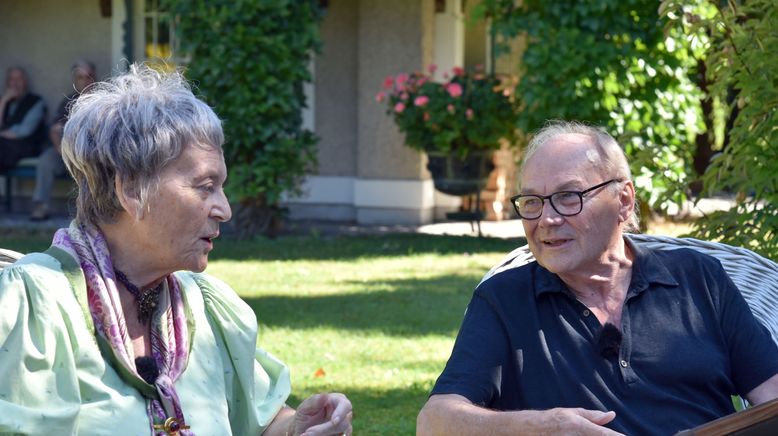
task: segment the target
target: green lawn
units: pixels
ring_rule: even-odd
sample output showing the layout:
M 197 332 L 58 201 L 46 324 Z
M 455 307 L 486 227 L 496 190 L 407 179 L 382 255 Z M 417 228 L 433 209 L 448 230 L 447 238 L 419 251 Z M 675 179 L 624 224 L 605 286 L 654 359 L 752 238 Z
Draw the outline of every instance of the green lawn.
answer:
M 218 240 L 207 272 L 227 282 L 254 308 L 260 323 L 260 345 L 289 364 L 292 372 L 293 394 L 290 404 L 295 405 L 304 397 L 319 391 L 342 391 L 352 399 L 355 413 L 355 435 L 414 435 L 416 416 L 450 352 L 454 337 L 473 288 L 483 274 L 507 252 L 525 242 L 482 238 L 397 234 L 392 235 L 325 238 L 312 236 L 238 242 L 225 239 Z M 2 246 L 20 251 L 45 250 L 49 239 L 41 237 L 13 237 Z

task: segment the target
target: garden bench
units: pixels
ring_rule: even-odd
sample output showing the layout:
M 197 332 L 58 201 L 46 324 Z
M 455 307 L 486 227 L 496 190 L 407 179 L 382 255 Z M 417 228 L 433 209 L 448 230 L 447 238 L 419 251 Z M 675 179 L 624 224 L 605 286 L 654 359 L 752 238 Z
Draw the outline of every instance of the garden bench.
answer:
M 13 186 L 13 179 L 35 179 L 37 170 L 38 161 L 38 157 L 29 157 L 20 160 L 14 168 L 0 174 L 5 179 L 5 194 L 4 203 L 6 212 L 12 212 Z M 71 178 L 66 172 L 64 175 L 54 177 L 57 179 L 67 180 Z

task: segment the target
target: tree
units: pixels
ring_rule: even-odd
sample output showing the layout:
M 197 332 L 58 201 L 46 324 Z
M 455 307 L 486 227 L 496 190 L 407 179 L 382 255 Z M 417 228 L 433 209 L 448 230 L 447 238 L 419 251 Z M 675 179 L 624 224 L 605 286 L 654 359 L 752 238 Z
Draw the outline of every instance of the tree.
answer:
M 718 239 L 724 242 L 749 248 L 773 259 L 778 259 L 778 207 L 778 92 L 778 33 L 775 29 L 778 22 L 778 12 L 774 0 L 722 1 L 682 1 L 664 0 L 661 9 L 670 20 L 672 26 L 683 30 L 690 42 L 702 42 L 706 47 L 705 60 L 710 96 L 724 103 L 727 119 L 724 142 L 727 146 L 713 158 L 703 178 L 706 193 L 715 193 L 724 190 L 736 192 L 736 207 L 728 211 L 714 213 L 696 222 L 694 230 L 696 236 L 706 239 Z
M 683 202 L 689 194 L 689 183 L 696 178 L 693 168 L 694 139 L 705 127 L 700 107 L 701 93 L 687 74 L 695 68 L 696 62 L 679 29 L 673 29 L 666 35 L 654 0 L 595 0 L 583 2 L 568 0 L 549 2 L 541 0 L 484 0 L 478 12 L 491 20 L 494 33 L 505 39 L 526 35 L 527 47 L 522 57 L 521 76 L 516 93 L 523 103 L 519 126 L 525 132 L 537 130 L 549 119 L 573 119 L 605 126 L 624 145 L 629 156 L 642 204 L 661 210 Z
M 229 172 L 227 191 L 232 201 L 237 202 L 234 220 L 241 234 L 250 236 L 260 232 L 273 233 L 280 213 L 279 201 L 283 192 L 298 192 L 302 177 L 314 168 L 316 161 L 316 138 L 313 133 L 302 128 L 301 113 L 305 104 L 302 83 L 310 80 L 309 63 L 311 54 L 319 47 L 318 24 L 321 12 L 316 0 L 246 0 L 242 1 L 168 0 L 164 3 L 176 20 L 176 32 L 188 60 L 185 75 L 196 84 L 201 97 L 211 105 L 223 120 L 226 142 L 224 149 Z

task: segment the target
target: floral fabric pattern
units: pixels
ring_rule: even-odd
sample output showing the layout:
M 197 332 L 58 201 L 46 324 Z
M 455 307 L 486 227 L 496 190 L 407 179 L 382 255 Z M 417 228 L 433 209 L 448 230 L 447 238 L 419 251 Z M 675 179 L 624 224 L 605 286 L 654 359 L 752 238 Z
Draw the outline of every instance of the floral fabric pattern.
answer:
M 86 281 L 89 308 L 95 328 L 95 333 L 105 339 L 110 346 L 114 356 L 113 360 L 136 379 L 132 382 L 142 381 L 135 364 L 132 341 L 129 335 L 120 300 L 112 261 L 105 238 L 98 228 L 73 221 L 68 228 L 59 229 L 54 236 L 52 245 L 68 252 L 78 260 Z M 174 384 L 186 367 L 189 348 L 189 338 L 183 299 L 180 286 L 172 274 L 165 278 L 166 285 L 162 291 L 151 321 L 151 342 L 152 356 L 160 372 L 154 384 L 158 397 L 148 398 L 147 409 L 150 423 L 162 424 L 169 417 L 175 417 L 183 426 L 184 418 Z M 186 436 L 193 435 L 192 431 L 183 429 L 178 434 Z M 165 435 L 164 431 L 155 430 L 151 427 L 154 434 Z

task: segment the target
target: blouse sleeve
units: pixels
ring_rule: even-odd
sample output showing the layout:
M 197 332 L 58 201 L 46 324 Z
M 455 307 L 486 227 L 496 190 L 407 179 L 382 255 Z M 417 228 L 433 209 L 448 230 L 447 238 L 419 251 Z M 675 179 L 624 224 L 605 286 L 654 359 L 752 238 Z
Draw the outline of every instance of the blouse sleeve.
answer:
M 78 339 L 74 337 L 67 311 L 82 317 L 79 307 L 73 307 L 64 299 L 57 298 L 57 292 L 73 292 L 66 278 L 59 270 L 59 265 L 51 257 L 41 254 L 33 254 L 0 271 L 0 356 L 0 433 L 47 434 L 73 434 L 77 432 L 77 421 L 81 401 L 74 361 L 73 346 L 77 347 Z
M 228 399 L 230 406 L 230 421 L 234 434 L 257 434 L 263 432 L 283 406 L 291 391 L 289 368 L 277 358 L 256 346 L 258 327 L 255 313 L 231 288 L 218 279 L 202 274 L 191 274 L 202 291 L 206 313 L 210 320 L 219 346 L 225 348 L 221 354 L 229 358 L 229 362 L 224 362 L 225 366 L 234 369 L 226 381 Z

